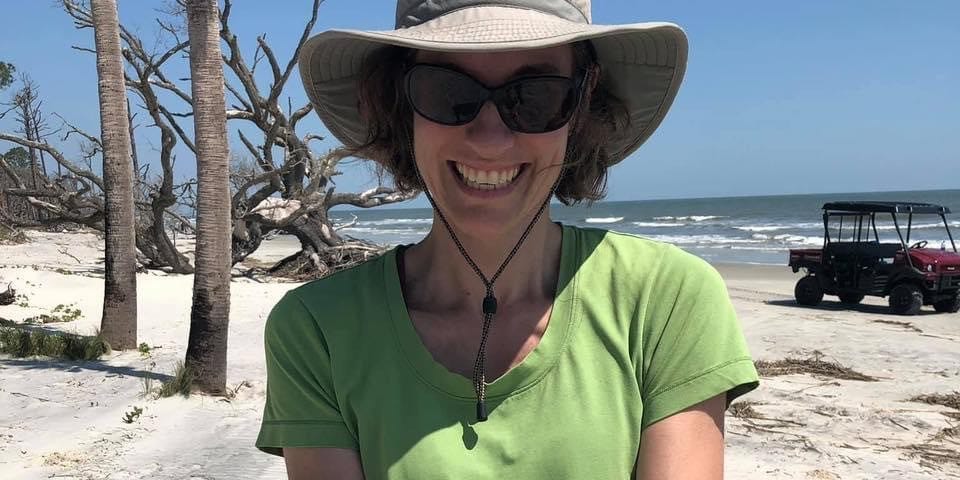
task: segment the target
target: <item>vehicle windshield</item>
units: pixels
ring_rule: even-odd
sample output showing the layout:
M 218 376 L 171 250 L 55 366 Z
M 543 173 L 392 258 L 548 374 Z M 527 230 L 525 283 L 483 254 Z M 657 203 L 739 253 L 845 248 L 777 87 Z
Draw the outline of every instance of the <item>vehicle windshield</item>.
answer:
M 925 248 L 953 250 L 948 232 L 941 217 L 937 215 L 927 214 L 914 214 L 911 219 L 909 215 L 898 215 L 896 225 L 890 213 L 857 213 L 829 212 L 827 216 L 826 243 L 866 243 L 901 244 L 897 231 L 898 224 L 904 243 L 911 245 L 921 242 L 926 242 Z M 960 221 L 947 219 L 955 241 L 960 241 L 956 236 Z

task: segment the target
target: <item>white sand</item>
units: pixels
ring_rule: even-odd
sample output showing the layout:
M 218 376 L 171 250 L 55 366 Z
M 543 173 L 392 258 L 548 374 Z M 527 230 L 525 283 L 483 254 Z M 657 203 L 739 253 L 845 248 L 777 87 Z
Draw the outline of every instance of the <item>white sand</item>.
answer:
M 159 400 L 142 396 L 147 372 L 169 375 L 184 355 L 188 336 L 192 277 L 147 273 L 138 276 L 139 341 L 148 343 L 153 349 L 148 357 L 136 352 L 113 353 L 100 362 L 54 362 L 43 359 L 0 359 L 0 478 L 78 478 L 103 479 L 152 478 L 283 478 L 283 462 L 253 449 L 264 399 L 265 375 L 262 342 L 263 323 L 273 304 L 295 283 L 259 283 L 241 277 L 233 281 L 228 361 L 228 386 L 240 389 L 232 401 L 200 396 Z M 29 307 L 0 306 L 0 316 L 17 321 L 49 311 L 58 304 L 76 303 L 84 318 L 57 328 L 87 334 L 93 333 L 99 325 L 103 292 L 101 273 L 102 252 L 97 238 L 88 234 L 50 235 L 31 234 L 40 240 L 27 245 L 0 246 L 0 277 L 28 296 Z M 145 409 L 139 420 L 129 425 L 120 419 L 135 406 Z M 40 270 L 7 267 L 28 262 L 42 266 Z M 83 261 L 82 265 L 57 251 L 63 247 Z M 83 273 L 83 275 L 56 273 L 55 267 Z
M 135 352 L 112 353 L 99 362 L 68 362 L 0 357 L 0 478 L 165 479 L 284 478 L 282 460 L 258 452 L 253 446 L 264 398 L 263 322 L 272 305 L 294 284 L 235 279 L 232 289 L 228 384 L 239 389 L 232 401 L 200 396 L 156 400 L 142 395 L 146 373 L 169 375 L 186 350 L 192 277 L 147 273 L 138 276 L 139 338 L 154 348 L 148 357 Z M 826 379 L 797 375 L 764 379 L 760 389 L 745 398 L 762 403 L 753 407 L 763 416 L 796 422 L 776 425 L 771 421 L 728 418 L 727 479 L 931 479 L 960 478 L 960 465 L 921 466 L 921 460 L 907 456 L 907 445 L 925 442 L 951 421 L 940 413 L 946 408 L 902 401 L 916 394 L 960 391 L 960 314 L 930 314 L 904 318 L 887 315 L 879 298 L 854 311 L 794 307 L 791 294 L 796 277 L 785 267 L 722 266 L 755 358 L 769 360 L 808 355 L 814 349 L 863 373 L 882 378 L 874 383 Z M 17 321 L 49 311 L 58 304 L 74 304 L 83 311 L 82 319 L 55 328 L 91 334 L 98 326 L 102 302 L 102 242 L 91 234 L 33 234 L 33 244 L 0 247 L 0 278 L 28 296 L 28 306 L 0 306 L 0 316 Z M 284 239 L 267 243 L 257 257 L 276 261 L 295 248 L 295 242 Z M 142 416 L 130 425 L 120 419 L 136 405 L 144 409 Z M 895 325 L 874 323 L 876 319 L 911 322 L 920 332 Z M 960 443 L 942 443 L 947 448 L 959 449 Z
M 881 379 L 877 383 L 816 378 L 802 374 L 761 379 L 761 388 L 744 398 L 762 403 L 753 408 L 763 416 L 801 424 L 776 425 L 773 421 L 754 421 L 755 425 L 774 432 L 751 430 L 743 420 L 728 417 L 728 478 L 799 479 L 931 479 L 960 478 L 960 465 L 935 465 L 923 469 L 919 459 L 909 458 L 907 446 L 928 442 L 940 429 L 960 423 L 941 414 L 948 408 L 904 401 L 916 395 L 960 391 L 960 314 L 937 314 L 928 306 L 921 315 L 903 318 L 887 313 L 885 299 L 868 297 L 856 310 L 841 309 L 836 298 L 828 296 L 818 309 L 795 306 L 791 291 L 800 274 L 792 274 L 787 267 L 762 267 L 720 266 L 743 325 L 755 360 L 778 360 L 788 356 L 808 358 L 815 349 L 823 353 L 825 360 L 836 361 L 859 372 Z M 956 452 L 960 451 L 960 437 L 931 444 Z M 907 322 L 922 332 L 903 326 L 875 322 L 879 320 Z

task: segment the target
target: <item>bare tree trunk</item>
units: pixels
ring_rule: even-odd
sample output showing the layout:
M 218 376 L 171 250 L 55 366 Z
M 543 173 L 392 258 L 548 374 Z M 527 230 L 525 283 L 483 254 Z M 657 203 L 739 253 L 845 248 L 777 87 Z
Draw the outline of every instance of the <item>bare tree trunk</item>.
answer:
M 190 53 L 191 86 L 194 109 L 194 124 L 198 179 L 197 204 L 197 239 L 193 299 L 186 365 L 194 377 L 194 386 L 205 393 L 224 394 L 226 390 L 227 339 L 230 303 L 231 235 L 229 176 L 229 160 L 226 130 L 226 115 L 223 68 L 220 45 L 220 18 L 217 0 L 186 0 L 186 7 Z
M 31 186 L 33 189 L 37 189 L 37 151 L 33 147 L 29 148 L 30 160 L 30 166 Z M 24 125 L 23 125 L 27 139 L 31 141 L 39 141 L 35 138 L 32 117 L 28 114 L 24 119 Z
M 105 340 L 115 349 L 131 349 L 137 347 L 137 308 L 135 227 L 130 133 L 128 127 L 128 117 L 116 0 L 91 0 L 91 7 L 94 25 L 99 86 L 105 196 L 105 288 L 101 332 Z
M 35 141 L 31 115 L 30 114 L 29 104 L 31 96 L 27 94 L 26 98 L 27 106 L 25 109 L 26 113 L 23 118 L 23 127 L 27 139 L 31 141 Z M 36 166 L 37 160 L 37 153 L 35 148 L 29 148 L 30 164 L 30 185 L 35 191 L 37 188 L 37 170 Z M 41 211 L 34 207 L 29 208 L 29 218 L 32 220 L 40 220 L 41 216 Z
M 135 180 L 139 178 L 140 172 L 138 156 L 135 137 L 135 127 L 133 121 L 134 116 L 131 111 L 130 106 L 129 97 L 126 101 L 128 120 L 129 135 L 131 140 L 131 152 L 134 175 Z
M 49 178 L 46 166 L 46 159 L 43 150 L 39 150 L 39 163 L 42 168 L 42 177 L 45 185 L 49 180 Z M 37 118 L 33 123 L 35 141 L 41 142 L 40 131 Z M 38 220 L 43 220 L 49 216 L 42 209 L 37 211 Z
M 40 163 L 44 180 L 47 181 L 49 178 L 46 165 L 46 159 L 43 151 L 41 149 L 39 152 Z M 33 125 L 34 129 L 34 135 L 35 141 L 41 142 L 41 139 L 39 127 L 36 123 Z

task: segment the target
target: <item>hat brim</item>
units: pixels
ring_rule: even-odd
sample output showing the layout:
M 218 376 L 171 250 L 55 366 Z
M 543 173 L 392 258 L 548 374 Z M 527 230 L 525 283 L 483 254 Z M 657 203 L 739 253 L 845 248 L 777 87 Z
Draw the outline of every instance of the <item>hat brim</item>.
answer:
M 684 75 L 687 57 L 687 40 L 683 30 L 674 24 L 661 22 L 608 26 L 573 22 L 533 10 L 498 6 L 480 6 L 458 10 L 413 27 L 389 31 L 332 30 L 318 34 L 307 41 L 299 57 L 299 71 L 308 96 L 321 119 L 333 135 L 347 147 L 359 146 L 366 141 L 367 131 L 358 108 L 358 80 L 365 59 L 378 48 L 390 45 L 424 50 L 457 52 L 506 51 L 545 48 L 586 40 L 593 44 L 603 73 L 602 82 L 615 96 L 623 101 L 629 113 L 630 125 L 607 146 L 610 164 L 617 163 L 637 149 L 661 123 L 676 95 Z

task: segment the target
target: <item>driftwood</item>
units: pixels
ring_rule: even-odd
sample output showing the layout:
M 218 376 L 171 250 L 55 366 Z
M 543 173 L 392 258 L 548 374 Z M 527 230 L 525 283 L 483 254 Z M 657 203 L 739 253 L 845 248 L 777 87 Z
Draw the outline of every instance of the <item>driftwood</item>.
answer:
M 6 290 L 0 293 L 0 306 L 9 305 L 14 303 L 16 299 L 16 291 L 12 288 L 12 284 L 8 284 Z

